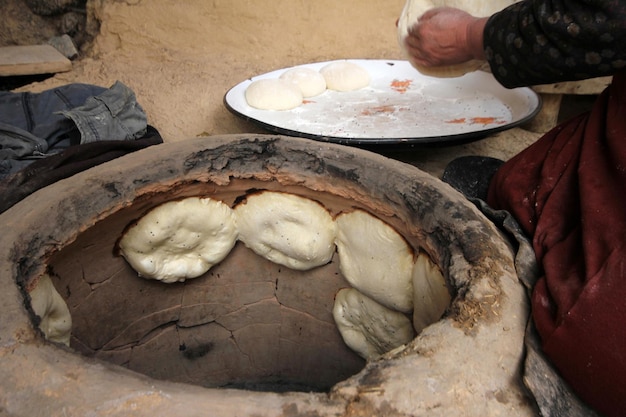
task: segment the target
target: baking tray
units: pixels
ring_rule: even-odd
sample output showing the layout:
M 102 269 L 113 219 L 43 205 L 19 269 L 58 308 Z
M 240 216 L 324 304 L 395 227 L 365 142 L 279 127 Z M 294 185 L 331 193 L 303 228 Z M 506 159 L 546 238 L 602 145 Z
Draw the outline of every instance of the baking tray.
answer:
M 252 81 L 265 78 L 277 78 L 289 68 L 280 69 L 248 79 L 231 88 L 224 96 L 224 105 L 234 114 L 259 125 L 272 132 L 349 145 L 441 144 L 447 145 L 476 140 L 497 132 L 512 128 L 534 117 L 541 107 L 541 99 L 531 88 L 506 89 L 497 82 L 491 73 L 480 71 L 473 72 L 457 78 L 437 78 L 423 75 L 413 68 L 408 61 L 355 59 L 350 61 L 360 65 L 369 72 L 371 79 L 370 85 L 357 91 L 343 92 L 328 90 L 317 96 L 305 99 L 302 105 L 289 111 L 259 110 L 248 105 L 245 98 L 245 91 Z M 298 65 L 318 70 L 332 61 Z

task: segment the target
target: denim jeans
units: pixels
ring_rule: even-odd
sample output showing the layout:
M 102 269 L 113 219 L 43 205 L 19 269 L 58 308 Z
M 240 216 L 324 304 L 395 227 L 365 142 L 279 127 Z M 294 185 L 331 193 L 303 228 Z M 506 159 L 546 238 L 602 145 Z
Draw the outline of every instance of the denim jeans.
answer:
M 0 179 L 22 169 L 34 161 L 59 152 L 71 145 L 106 140 L 134 140 L 144 135 L 147 127 L 147 119 L 144 111 L 137 102 L 133 91 L 118 81 L 108 89 L 98 86 L 78 83 L 62 86 L 39 93 L 20 92 L 0 92 Z

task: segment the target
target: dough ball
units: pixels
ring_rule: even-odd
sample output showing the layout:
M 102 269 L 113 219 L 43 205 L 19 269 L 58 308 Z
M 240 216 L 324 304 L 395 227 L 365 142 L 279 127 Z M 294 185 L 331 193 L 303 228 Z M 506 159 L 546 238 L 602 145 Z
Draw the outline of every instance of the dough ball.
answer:
M 239 229 L 239 239 L 249 248 L 259 255 L 275 263 L 283 265 L 296 270 L 307 270 L 328 263 L 334 254 L 335 225 L 328 211 L 320 204 L 312 200 L 291 194 L 267 191 L 249 196 L 245 202 L 235 207 Z
M 159 280 L 168 283 L 182 281 L 200 276 L 226 257 L 236 242 L 238 236 L 234 212 L 231 208 L 222 202 L 206 198 L 191 197 L 182 200 L 167 202 L 151 210 L 134 225 L 127 230 L 120 240 L 119 245 L 120 252 L 140 276 Z
M 46 339 L 57 343 L 61 343 L 69 346 L 71 334 L 72 320 L 69 310 L 66 303 L 57 291 L 48 275 L 42 275 L 35 286 L 29 293 L 31 300 L 31 306 L 34 312 L 40 319 L 39 328 L 45 334 Z
M 281 79 L 295 83 L 300 89 L 304 98 L 314 97 L 322 93 L 326 90 L 326 80 L 320 72 L 308 67 L 296 67 L 288 70 L 281 75 L 280 78 Z
M 410 319 L 401 313 L 387 308 L 352 288 L 347 288 L 339 291 L 336 296 L 333 311 L 333 316 L 338 329 L 346 345 L 362 357 L 368 360 L 372 360 L 389 351 L 411 341 L 415 336 Z
M 451 302 L 451 296 L 447 286 L 445 278 L 440 269 L 430 258 L 427 254 L 422 252 L 418 256 L 414 265 L 412 277 L 414 296 L 413 326 L 418 333 L 422 331 L 427 326 L 439 320 L 447 309 Z
M 340 264 L 339 269 L 350 284 L 364 294 L 389 308 L 407 313 L 413 309 L 412 268 L 413 270 L 413 253 L 412 249 L 398 232 L 390 226 L 379 219 L 361 210 L 357 210 L 349 213 L 343 213 L 336 218 L 337 230 L 337 237 L 336 242 Z
M 247 88 L 245 92 L 245 97 L 248 104 L 252 107 L 263 110 L 289 110 L 297 107 L 301 105 L 303 100 L 303 96 L 299 87 L 293 83 L 282 79 L 261 79 L 252 82 Z
M 443 78 L 459 77 L 467 73 L 475 71 L 488 64 L 483 60 L 471 60 L 464 63 L 452 65 L 431 68 L 422 66 L 412 60 L 408 53 L 408 49 L 404 41 L 408 35 L 410 28 L 417 23 L 419 17 L 428 10 L 437 7 L 452 7 L 462 9 L 475 16 L 480 17 L 485 17 L 493 14 L 514 3 L 517 0 L 494 0 L 490 1 L 480 0 L 407 0 L 400 15 L 397 25 L 397 34 L 398 42 L 402 51 L 404 51 L 410 63 L 414 67 L 421 73 L 425 75 Z
M 328 64 L 320 69 L 320 71 L 326 81 L 327 88 L 329 89 L 343 92 L 357 90 L 368 86 L 370 82 L 370 75 L 364 68 L 354 63 L 347 61 L 337 61 Z

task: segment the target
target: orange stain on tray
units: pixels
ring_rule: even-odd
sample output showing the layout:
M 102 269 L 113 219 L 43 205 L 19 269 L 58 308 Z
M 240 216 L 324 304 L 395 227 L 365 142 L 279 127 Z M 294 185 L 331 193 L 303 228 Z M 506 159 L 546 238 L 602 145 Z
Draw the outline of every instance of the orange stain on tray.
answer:
M 396 108 L 394 105 L 385 105 L 379 106 L 371 107 L 364 109 L 359 113 L 364 116 L 369 116 L 379 114 L 388 114 L 393 113 L 397 111 L 405 111 L 409 109 L 405 107 Z
M 455 124 L 479 124 L 483 125 L 496 124 L 503 124 L 507 122 L 497 117 L 472 117 L 470 118 L 462 118 L 454 119 L 446 121 L 446 123 Z
M 395 79 L 391 81 L 390 85 L 391 89 L 398 92 L 402 94 L 406 92 L 412 83 L 414 81 L 410 79 L 401 80 Z

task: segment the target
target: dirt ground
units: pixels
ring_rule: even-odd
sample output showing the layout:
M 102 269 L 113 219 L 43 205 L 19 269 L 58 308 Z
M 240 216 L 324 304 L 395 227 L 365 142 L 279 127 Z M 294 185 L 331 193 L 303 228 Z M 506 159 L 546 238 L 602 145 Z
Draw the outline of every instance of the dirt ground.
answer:
M 73 63 L 72 71 L 58 74 L 51 78 L 24 86 L 19 89 L 36 92 L 64 84 L 78 82 L 109 86 L 118 79 L 135 91 L 139 102 L 146 111 L 149 123 L 158 129 L 166 142 L 179 141 L 199 136 L 239 133 L 266 133 L 263 129 L 230 113 L 223 105 L 223 98 L 228 89 L 249 77 L 293 65 L 344 58 L 403 59 L 396 38 L 395 22 L 404 4 L 404 0 L 391 0 L 383 3 L 373 0 L 320 0 L 313 2 L 305 0 L 276 0 L 266 1 L 242 0 L 189 0 L 182 3 L 175 0 L 88 0 L 82 13 L 86 17 L 77 29 L 94 36 L 93 41 L 82 36 L 80 56 Z M 539 135 L 517 128 L 470 144 L 435 148 L 381 152 L 439 175 L 448 161 L 459 155 L 481 154 L 507 159 L 534 141 Z M 13 36 L 17 30 L 26 43 L 42 42 L 41 38 L 50 34 L 37 16 L 27 19 L 21 16 L 13 24 Z M 3 7 L 14 6 L 9 11 L 15 14 L 21 0 L 8 0 Z M 38 29 L 40 37 L 33 36 Z M 62 18 L 55 27 L 63 24 Z

